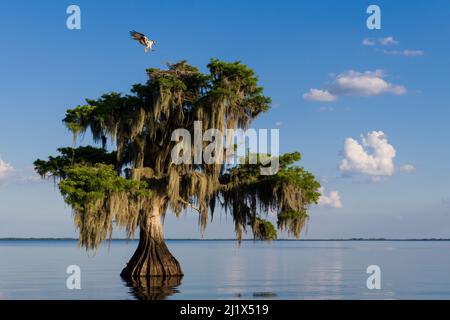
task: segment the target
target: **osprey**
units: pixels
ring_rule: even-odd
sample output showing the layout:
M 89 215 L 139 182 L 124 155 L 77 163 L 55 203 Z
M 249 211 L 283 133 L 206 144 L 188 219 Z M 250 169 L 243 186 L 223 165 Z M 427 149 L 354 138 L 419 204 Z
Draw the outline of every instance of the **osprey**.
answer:
M 145 46 L 144 50 L 146 51 L 144 52 L 148 52 L 148 50 L 153 51 L 152 46 L 157 43 L 156 42 L 155 40 L 149 40 L 144 34 L 137 32 L 133 30 L 134 31 L 130 31 L 130 34 L 134 40 L 136 40 L 141 44 Z

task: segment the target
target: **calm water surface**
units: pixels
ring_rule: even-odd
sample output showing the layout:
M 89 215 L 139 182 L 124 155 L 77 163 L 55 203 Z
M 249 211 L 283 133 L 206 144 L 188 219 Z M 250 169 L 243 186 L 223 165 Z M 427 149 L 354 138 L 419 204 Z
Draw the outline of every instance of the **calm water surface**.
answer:
M 77 247 L 77 243 L 71 240 L 15 241 L 0 240 L 0 299 L 203 299 L 450 299 L 450 242 L 440 241 L 378 241 L 281 241 L 269 243 L 246 241 L 240 247 L 233 241 L 200 241 L 170 240 L 166 243 L 182 265 L 185 275 L 181 280 L 176 279 L 167 283 L 131 284 L 125 282 L 120 278 L 119 273 L 136 248 L 137 242 L 114 241 L 101 247 L 96 255 L 88 256 L 84 250 Z M 366 268 L 370 265 L 379 265 L 382 271 L 381 290 L 368 290 L 366 286 Z M 81 269 L 81 290 L 67 290 L 66 285 L 66 268 L 70 265 L 78 265 Z

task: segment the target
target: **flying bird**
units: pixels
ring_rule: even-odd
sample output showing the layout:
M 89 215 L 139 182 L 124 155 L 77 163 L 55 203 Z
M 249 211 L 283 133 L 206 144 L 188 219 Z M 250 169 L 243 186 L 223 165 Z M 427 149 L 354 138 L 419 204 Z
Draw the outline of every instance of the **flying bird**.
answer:
M 148 50 L 152 51 L 153 50 L 152 48 L 155 43 L 156 45 L 156 42 L 157 41 L 148 39 L 144 34 L 137 32 L 133 30 L 134 31 L 130 31 L 130 34 L 134 40 L 136 40 L 146 48 L 144 48 L 145 52 L 148 52 Z

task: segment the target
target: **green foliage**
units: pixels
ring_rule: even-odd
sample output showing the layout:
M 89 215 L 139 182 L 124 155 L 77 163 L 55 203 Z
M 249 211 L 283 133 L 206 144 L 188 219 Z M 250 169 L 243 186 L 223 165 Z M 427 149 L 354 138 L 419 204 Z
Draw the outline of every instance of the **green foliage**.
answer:
M 66 115 L 63 121 L 66 125 L 68 129 L 77 134 L 83 131 L 86 126 L 89 125 L 89 121 L 96 115 L 97 107 L 89 105 L 76 106 L 78 107 L 73 109 L 69 109 L 66 111 Z
M 317 203 L 320 196 L 318 189 L 321 187 L 319 182 L 315 179 L 314 175 L 302 168 L 293 164 L 301 159 L 301 154 L 297 152 L 283 154 L 278 158 L 279 164 L 279 171 L 274 175 L 260 175 L 260 169 L 264 166 L 260 163 L 265 161 L 264 158 L 270 157 L 270 155 L 256 154 L 250 154 L 240 160 L 240 164 L 230 169 L 228 174 L 224 175 L 229 181 L 231 186 L 234 184 L 239 186 L 261 184 L 268 184 L 279 187 L 287 184 L 302 190 L 305 202 L 308 204 Z M 251 157 L 256 157 L 257 164 L 251 164 Z
M 94 165 L 76 165 L 66 169 L 66 178 L 59 183 L 60 190 L 66 202 L 72 206 L 75 211 L 83 211 L 88 206 L 92 205 L 97 201 L 111 195 L 123 193 L 131 193 L 144 196 L 150 196 L 150 192 L 146 190 L 147 186 L 145 182 L 134 181 L 120 177 L 111 165 L 97 163 Z
M 212 59 L 208 65 L 211 75 L 211 90 L 210 95 L 220 99 L 226 99 L 237 103 L 240 108 L 236 111 L 243 111 L 252 118 L 255 118 L 259 113 L 268 111 L 271 103 L 271 98 L 263 96 L 263 88 L 258 85 L 258 79 L 253 70 L 242 64 L 240 61 L 231 63 L 220 61 L 216 59 Z M 241 93 L 245 92 L 243 99 Z
M 92 165 L 98 163 L 113 165 L 116 163 L 116 152 L 108 152 L 103 149 L 89 146 L 82 146 L 84 147 L 73 148 L 67 147 L 57 149 L 60 155 L 55 157 L 49 156 L 47 161 L 39 159 L 34 162 L 35 171 L 43 178 L 48 177 L 63 179 L 67 177 L 67 169 L 75 165 L 79 164 Z
M 269 241 L 278 239 L 277 238 L 277 232 L 274 226 L 270 221 L 259 218 L 256 218 L 253 228 L 254 238 L 258 240 L 264 240 Z
M 119 93 L 113 92 L 107 94 L 103 94 L 100 98 L 95 100 L 91 99 L 86 99 L 87 105 L 80 106 L 66 111 L 66 115 L 63 121 L 68 129 L 73 132 L 75 141 L 79 134 L 84 134 L 89 128 L 95 143 L 101 141 L 104 148 L 106 145 L 107 136 L 115 140 L 117 133 L 119 123 L 126 123 L 137 116 L 139 109 L 143 104 L 143 97 L 141 96 L 143 87 L 138 85 L 133 85 L 132 92 L 136 94 L 123 96 Z
M 306 211 L 302 211 L 286 210 L 288 211 L 283 211 L 278 214 L 277 219 L 277 227 L 283 230 L 287 230 L 289 234 L 296 235 L 303 229 L 307 222 L 309 218 Z
M 140 213 L 150 210 L 148 205 L 151 194 L 146 183 L 120 177 L 111 165 L 97 163 L 93 165 L 76 165 L 65 169 L 66 177 L 58 185 L 66 203 L 72 207 L 74 214 L 74 221 L 80 233 L 79 244 L 92 250 L 97 248 L 101 241 L 112 237 L 113 222 L 120 227 L 125 228 L 129 237 L 133 236 L 138 223 Z
M 319 190 L 320 184 L 311 173 L 300 167 L 293 165 L 302 158 L 299 152 L 283 154 L 279 158 L 279 171 L 274 175 L 261 175 L 260 170 L 263 164 L 251 164 L 249 160 L 253 157 L 263 158 L 269 155 L 260 155 L 250 154 L 241 160 L 241 164 L 230 169 L 228 173 L 223 176 L 223 183 L 226 187 L 222 191 L 225 207 L 230 210 L 233 215 L 234 220 L 240 222 L 235 226 L 239 238 L 241 225 L 245 227 L 245 223 L 259 218 L 258 214 L 276 211 L 279 229 L 284 230 L 297 237 L 305 225 L 308 217 L 306 213 L 310 205 L 317 202 L 320 196 Z

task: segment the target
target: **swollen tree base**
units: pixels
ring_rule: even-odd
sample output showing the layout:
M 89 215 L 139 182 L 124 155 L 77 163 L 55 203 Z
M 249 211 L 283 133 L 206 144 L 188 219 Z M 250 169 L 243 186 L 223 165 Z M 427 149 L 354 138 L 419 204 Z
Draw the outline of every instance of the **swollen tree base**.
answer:
M 183 276 L 183 272 L 179 263 L 176 259 L 170 252 L 164 241 L 162 231 L 162 227 L 159 215 L 150 216 L 145 225 L 141 227 L 139 244 L 134 254 L 126 266 L 121 273 L 121 277 L 127 280 L 137 280 L 142 277 L 176 277 Z
M 141 277 L 147 277 L 151 276 L 164 277 L 182 276 L 183 274 L 180 264 L 172 254 L 171 254 L 164 241 L 156 241 L 152 239 L 144 239 L 144 241 L 140 240 L 139 245 L 136 251 L 125 268 L 121 271 L 121 277 L 127 280 L 137 280 Z

